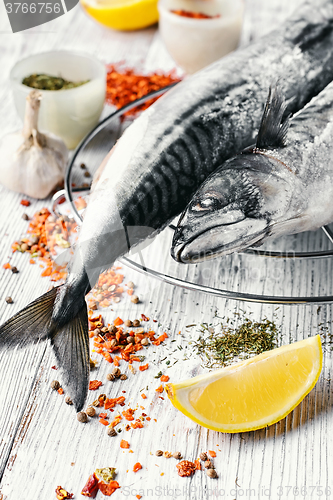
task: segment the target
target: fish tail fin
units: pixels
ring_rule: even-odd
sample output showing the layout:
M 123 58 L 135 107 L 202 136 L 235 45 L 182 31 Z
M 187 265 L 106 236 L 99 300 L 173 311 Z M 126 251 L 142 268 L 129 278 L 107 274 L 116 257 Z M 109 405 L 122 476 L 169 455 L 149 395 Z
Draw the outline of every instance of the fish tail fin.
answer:
M 55 287 L 31 303 L 12 317 L 0 327 L 0 349 L 6 348 L 11 349 L 17 347 L 21 348 L 31 344 L 35 344 L 47 339 L 49 336 L 51 320 L 53 311 L 53 307 L 57 293 L 59 287 Z
M 45 340 L 50 339 L 59 365 L 63 373 L 63 384 L 69 391 L 77 411 L 82 409 L 88 391 L 89 375 L 89 345 L 87 308 L 84 300 L 77 311 L 77 301 L 75 305 L 76 310 L 71 316 L 71 311 L 67 308 L 60 308 L 57 303 L 57 313 L 54 318 L 55 304 L 59 295 L 58 293 L 63 286 L 54 288 L 34 301 L 3 324 L 0 328 L 0 349 L 11 349 L 17 347 L 21 348 L 31 344 L 35 344 Z
M 54 329 L 51 335 L 51 342 L 58 362 L 63 371 L 63 384 L 68 388 L 74 404 L 76 411 L 82 410 L 88 391 L 90 366 L 89 357 L 88 315 L 85 301 L 83 306 L 79 311 L 74 318 L 70 319 L 65 325 Z

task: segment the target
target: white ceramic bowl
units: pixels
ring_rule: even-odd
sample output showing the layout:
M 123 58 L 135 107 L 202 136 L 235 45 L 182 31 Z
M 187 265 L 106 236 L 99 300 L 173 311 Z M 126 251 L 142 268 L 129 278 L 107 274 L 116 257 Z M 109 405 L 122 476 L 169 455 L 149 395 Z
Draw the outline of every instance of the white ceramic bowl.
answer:
M 241 33 L 244 5 L 243 0 L 159 0 L 159 23 L 161 35 L 168 51 L 178 65 L 184 69 L 186 73 L 193 73 L 222 57 L 237 48 Z M 172 13 L 171 10 L 183 10 L 202 13 L 212 16 L 221 16 L 213 19 L 203 19 L 189 18 Z
M 90 80 L 85 84 L 75 88 L 55 91 L 41 90 L 42 96 L 38 125 L 41 130 L 49 131 L 61 137 L 70 149 L 75 148 L 80 141 L 97 123 L 104 105 L 106 86 L 106 70 L 104 64 L 92 57 L 77 53 L 62 51 L 52 51 L 33 55 L 16 63 L 11 71 L 10 76 L 17 112 L 23 121 L 24 117 L 26 98 L 32 89 L 21 83 L 23 78 L 35 73 L 44 73 L 54 76 L 60 76 L 71 81 L 79 81 Z

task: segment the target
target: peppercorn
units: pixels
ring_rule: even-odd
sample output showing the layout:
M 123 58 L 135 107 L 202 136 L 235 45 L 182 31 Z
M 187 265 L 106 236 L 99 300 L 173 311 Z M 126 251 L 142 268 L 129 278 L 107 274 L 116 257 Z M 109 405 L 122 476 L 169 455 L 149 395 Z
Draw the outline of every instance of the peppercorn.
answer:
M 128 288 L 133 289 L 134 287 L 134 283 L 131 281 L 130 280 L 127 284 L 127 286 Z
M 206 460 L 204 463 L 204 467 L 207 469 L 209 469 L 214 468 L 214 467 L 211 461 L 210 460 Z
M 109 327 L 109 332 L 114 334 L 117 333 L 117 327 L 113 325 Z
M 21 246 L 21 250 L 22 252 L 26 252 L 28 249 L 29 248 L 27 244 L 25 243 L 24 242 Z
M 91 174 L 87 171 L 85 171 L 84 174 L 85 177 L 91 177 Z
M 130 345 L 130 343 L 133 344 L 135 343 L 135 341 L 134 337 L 130 336 L 127 337 L 127 341 Z
M 121 374 L 121 372 L 119 368 L 117 367 L 115 367 L 112 372 L 112 374 L 116 377 L 114 378 L 119 378 Z
M 98 328 L 94 329 L 96 330 L 93 330 L 95 336 L 99 335 L 101 332 L 102 331 Z
M 87 423 L 88 421 L 88 417 L 86 413 L 82 411 L 77 414 L 77 420 L 82 423 Z
M 58 390 L 60 388 L 60 384 L 59 381 L 55 380 L 54 379 L 51 383 L 51 388 L 54 390 Z
M 19 272 L 17 268 L 18 267 L 12 266 L 11 269 L 12 273 L 15 274 Z
M 116 290 L 116 285 L 111 285 L 108 289 L 109 292 L 112 292 Z
M 144 333 L 144 329 L 142 328 L 138 328 L 135 333 L 138 334 L 143 334 Z
M 96 413 L 96 411 L 94 407 L 90 406 L 86 409 L 86 414 L 90 417 L 94 417 Z
M 107 435 L 113 437 L 117 435 L 117 434 L 116 430 L 112 427 L 108 427 L 107 431 Z
M 132 324 L 134 326 L 132 327 L 136 327 L 140 326 L 140 320 L 136 319 L 135 319 Z
M 212 478 L 216 478 L 218 477 L 215 469 L 211 468 L 210 468 L 206 470 L 206 473 L 208 477 Z
M 97 364 L 97 361 L 96 360 L 92 360 L 91 357 L 89 361 L 90 366 L 90 370 L 96 369 L 95 368 Z
M 29 219 L 29 217 L 25 212 L 22 216 L 23 220 L 24 220 L 28 221 Z
M 208 459 L 207 454 L 205 452 L 201 452 L 199 456 L 200 460 L 205 461 L 209 460 Z
M 128 378 L 126 374 L 122 374 L 120 377 L 120 380 L 127 380 L 127 378 Z
M 102 294 L 98 294 L 96 297 L 96 300 L 99 302 L 101 302 L 104 298 Z
M 118 297 L 114 297 L 114 299 L 113 299 L 115 303 L 119 303 L 120 302 L 120 298 Z
M 116 347 L 117 345 L 117 340 L 116 339 L 112 339 L 110 342 L 110 346 L 112 347 Z
M 150 343 L 149 342 L 148 338 L 144 338 L 141 340 L 141 344 L 144 346 L 146 346 Z
M 81 163 L 80 166 L 82 169 L 85 169 L 86 167 L 87 166 L 83 163 Z
M 8 296 L 7 296 L 5 300 L 7 302 L 5 303 L 12 304 L 13 302 L 13 301 L 12 297 Z
M 139 301 L 139 297 L 136 295 L 132 295 L 131 300 L 132 303 L 137 304 Z
M 176 459 L 181 459 L 182 457 L 181 453 L 179 452 L 174 452 L 172 456 Z
M 127 321 L 126 319 L 124 323 L 126 327 L 131 327 L 132 325 L 132 321 L 128 319 Z
M 157 450 L 155 453 L 156 456 L 162 456 L 163 455 L 163 451 L 161 450 Z
M 101 327 L 101 332 L 104 334 L 108 332 L 109 331 L 108 327 L 103 327 L 102 329 Z
M 106 377 L 108 381 L 114 381 L 116 377 L 115 376 L 113 373 L 108 373 Z
M 65 401 L 66 404 L 71 405 L 73 404 L 72 399 L 68 396 L 66 396 Z

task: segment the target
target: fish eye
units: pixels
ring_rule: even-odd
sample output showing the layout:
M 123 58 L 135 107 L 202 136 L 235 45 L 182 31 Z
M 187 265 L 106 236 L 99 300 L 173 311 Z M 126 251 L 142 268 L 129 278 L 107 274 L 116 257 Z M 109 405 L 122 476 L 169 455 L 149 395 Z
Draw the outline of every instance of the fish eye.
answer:
M 193 211 L 198 212 L 207 211 L 220 208 L 222 205 L 222 201 L 214 195 L 210 194 L 207 194 L 207 195 L 194 201 L 192 207 L 191 207 Z

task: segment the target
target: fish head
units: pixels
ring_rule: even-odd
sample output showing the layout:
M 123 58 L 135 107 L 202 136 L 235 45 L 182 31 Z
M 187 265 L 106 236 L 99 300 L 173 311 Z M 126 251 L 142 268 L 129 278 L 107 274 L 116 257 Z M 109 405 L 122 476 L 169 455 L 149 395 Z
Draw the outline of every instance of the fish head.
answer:
M 230 160 L 212 174 L 198 190 L 181 216 L 174 234 L 171 252 L 173 258 L 178 262 L 189 263 L 196 262 L 242 250 L 250 246 L 259 244 L 269 233 L 271 224 L 280 217 L 287 213 L 290 205 L 292 193 L 291 185 L 292 181 L 290 172 L 277 161 L 263 154 L 242 154 Z

